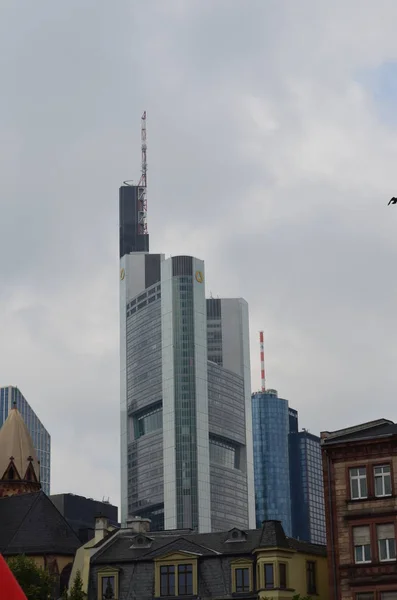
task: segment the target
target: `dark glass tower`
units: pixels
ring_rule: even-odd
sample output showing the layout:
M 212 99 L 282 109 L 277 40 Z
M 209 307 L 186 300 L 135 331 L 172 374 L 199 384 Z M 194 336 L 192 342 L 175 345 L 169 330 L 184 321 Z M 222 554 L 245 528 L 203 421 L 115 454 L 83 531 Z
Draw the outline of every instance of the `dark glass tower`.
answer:
M 142 196 L 144 188 L 140 186 L 128 185 L 120 186 L 119 193 L 119 224 L 120 230 L 119 234 L 120 246 L 120 258 L 132 252 L 149 252 L 149 234 L 140 232 L 142 222 L 145 214 L 143 209 Z
M 326 539 L 325 511 L 320 438 L 304 430 L 298 431 L 298 423 L 297 412 L 290 408 L 290 422 L 289 445 L 291 501 L 292 536 L 312 543 L 325 544 Z

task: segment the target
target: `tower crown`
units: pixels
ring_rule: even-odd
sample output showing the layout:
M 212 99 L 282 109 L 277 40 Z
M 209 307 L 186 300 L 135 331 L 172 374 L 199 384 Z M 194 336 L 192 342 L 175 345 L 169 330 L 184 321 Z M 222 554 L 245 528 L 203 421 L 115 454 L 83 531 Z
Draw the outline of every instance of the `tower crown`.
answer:
M 0 431 L 0 496 L 31 492 L 40 490 L 40 467 L 39 463 L 32 439 L 22 416 L 14 405 Z

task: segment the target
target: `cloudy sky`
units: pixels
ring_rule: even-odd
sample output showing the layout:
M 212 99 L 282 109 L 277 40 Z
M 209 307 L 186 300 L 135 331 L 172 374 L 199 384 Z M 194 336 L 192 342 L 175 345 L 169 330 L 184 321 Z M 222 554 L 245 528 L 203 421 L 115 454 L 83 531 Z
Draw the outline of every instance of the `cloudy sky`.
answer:
M 207 290 L 215 296 L 244 296 L 250 304 L 253 389 L 259 386 L 258 330 L 264 328 L 268 382 L 300 412 L 300 424 L 314 433 L 380 417 L 397 419 L 395 392 L 397 385 L 397 207 L 385 205 L 397 191 L 397 4 L 395 0 L 220 0 L 0 0 L 0 337 L 0 385 L 17 385 L 52 434 L 52 489 L 119 501 L 118 188 L 124 179 L 138 178 L 140 165 L 140 114 L 148 110 L 149 222 L 152 252 L 193 254 L 206 260 Z

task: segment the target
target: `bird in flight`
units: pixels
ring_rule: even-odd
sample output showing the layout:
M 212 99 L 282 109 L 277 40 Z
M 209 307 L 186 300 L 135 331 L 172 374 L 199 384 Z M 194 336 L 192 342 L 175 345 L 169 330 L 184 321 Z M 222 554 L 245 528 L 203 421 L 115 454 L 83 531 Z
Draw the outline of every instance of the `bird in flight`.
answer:
M 388 204 L 388 205 L 393 204 L 397 204 L 397 199 L 396 197 L 392 197 L 394 198 L 391 198 Z

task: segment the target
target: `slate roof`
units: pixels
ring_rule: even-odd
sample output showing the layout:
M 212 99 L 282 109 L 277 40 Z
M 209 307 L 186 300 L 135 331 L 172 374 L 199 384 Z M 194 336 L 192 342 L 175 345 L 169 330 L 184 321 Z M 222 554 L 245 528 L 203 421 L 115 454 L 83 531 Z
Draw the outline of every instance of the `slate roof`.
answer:
M 119 530 L 95 555 L 92 559 L 92 564 L 103 564 L 139 561 L 151 561 L 156 557 L 179 551 L 192 553 L 205 557 L 220 555 L 250 555 L 255 549 L 262 548 L 278 547 L 316 555 L 326 556 L 326 547 L 301 541 L 286 537 L 280 521 L 266 521 L 261 529 L 249 530 L 244 531 L 245 536 L 240 541 L 230 540 L 230 532 L 220 532 L 199 534 L 195 533 L 163 532 L 149 532 L 145 534 L 153 540 L 150 548 L 130 548 L 137 533 L 123 529 Z
M 28 554 L 43 554 L 47 553 L 65 555 L 74 555 L 77 549 L 81 544 L 73 530 L 45 493 L 41 491 L 36 493 L 16 495 L 10 497 L 0 498 L 0 551 L 3 555 Z
M 344 442 L 363 440 L 375 439 L 379 437 L 397 435 L 397 424 L 385 419 L 381 419 L 361 424 L 348 428 L 332 432 L 324 432 L 323 434 L 322 444 L 325 445 L 338 444 Z

